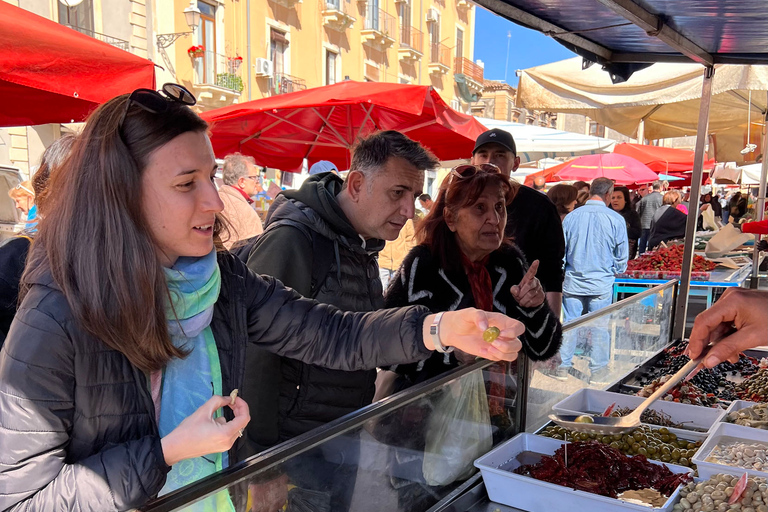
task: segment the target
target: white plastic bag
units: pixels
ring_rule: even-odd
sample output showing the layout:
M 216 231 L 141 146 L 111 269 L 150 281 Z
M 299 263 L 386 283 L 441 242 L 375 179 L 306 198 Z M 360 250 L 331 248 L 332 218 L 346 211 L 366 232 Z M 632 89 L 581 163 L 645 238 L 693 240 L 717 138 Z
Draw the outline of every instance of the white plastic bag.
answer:
M 717 232 L 707 243 L 705 249 L 705 255 L 709 258 L 718 258 L 731 251 L 746 242 L 752 239 L 752 235 L 743 233 L 731 224 L 728 224 Z
M 482 373 L 476 370 L 448 386 L 447 392 L 440 398 L 429 420 L 426 432 L 425 454 L 422 469 L 426 484 L 433 486 L 444 486 L 458 480 L 464 480 L 474 473 L 473 461 L 492 449 L 492 434 L 488 401 Z
M 702 225 L 704 230 L 718 231 L 719 227 L 715 219 L 713 208 L 711 206 L 702 212 L 702 216 L 703 220 Z

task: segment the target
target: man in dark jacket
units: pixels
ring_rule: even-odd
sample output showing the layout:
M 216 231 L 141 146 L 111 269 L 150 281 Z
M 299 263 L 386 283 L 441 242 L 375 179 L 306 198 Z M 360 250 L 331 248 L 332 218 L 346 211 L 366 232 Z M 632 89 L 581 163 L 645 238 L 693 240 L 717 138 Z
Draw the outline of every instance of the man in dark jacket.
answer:
M 546 292 L 548 304 L 556 316 L 560 315 L 562 298 L 563 270 L 563 260 L 565 253 L 565 243 L 560 217 L 555 206 L 545 194 L 521 185 L 517 190 L 515 197 L 507 209 L 507 221 L 506 236 L 511 237 L 530 263 L 538 259 L 540 264 L 537 276 Z M 473 153 L 471 163 L 475 165 L 490 163 L 496 165 L 508 176 L 518 168 L 521 159 L 516 155 L 516 145 L 511 133 L 497 128 L 483 133 L 478 137 Z
M 384 131 L 362 140 L 354 149 L 349 175 L 345 182 L 331 172 L 309 177 L 299 190 L 285 191 L 278 196 L 268 213 L 264 234 L 257 239 L 248 258 L 248 266 L 256 272 L 273 276 L 303 295 L 348 311 L 370 311 L 383 308 L 385 302 L 376 259 L 386 240 L 395 240 L 406 222 L 414 216 L 415 200 L 422 192 L 425 170 L 437 167 L 440 162 L 421 145 L 394 131 Z M 376 370 L 345 372 L 323 369 L 286 357 L 278 357 L 250 346 L 246 358 L 246 374 L 242 397 L 249 403 L 253 420 L 247 430 L 247 440 L 253 453 L 306 432 L 371 403 L 375 390 Z M 345 464 L 322 460 L 306 471 L 314 474 L 310 483 L 302 471 L 289 471 L 289 475 L 297 486 L 304 482 L 314 490 L 326 490 L 331 493 L 331 511 L 347 510 L 353 489 L 358 442 L 347 439 L 345 446 L 340 448 Z

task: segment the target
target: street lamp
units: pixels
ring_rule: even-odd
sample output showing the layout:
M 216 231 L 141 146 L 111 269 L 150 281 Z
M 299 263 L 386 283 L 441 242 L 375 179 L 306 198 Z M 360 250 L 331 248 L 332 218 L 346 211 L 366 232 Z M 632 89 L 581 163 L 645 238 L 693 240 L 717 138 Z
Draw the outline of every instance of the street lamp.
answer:
M 156 42 L 159 49 L 167 48 L 178 39 L 183 36 L 194 33 L 200 22 L 201 12 L 196 5 L 196 0 L 191 0 L 189 6 L 183 10 L 186 23 L 192 30 L 187 32 L 183 32 L 166 34 L 156 34 Z M 63 2 L 68 1 L 80 2 L 83 0 L 59 0 Z

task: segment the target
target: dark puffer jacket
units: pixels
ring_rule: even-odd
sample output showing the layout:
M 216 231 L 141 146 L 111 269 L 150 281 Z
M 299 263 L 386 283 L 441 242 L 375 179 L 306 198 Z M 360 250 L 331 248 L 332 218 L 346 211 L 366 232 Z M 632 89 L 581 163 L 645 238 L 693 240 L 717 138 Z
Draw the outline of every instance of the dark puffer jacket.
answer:
M 364 243 L 341 210 L 336 197 L 342 190 L 343 181 L 331 173 L 310 177 L 299 190 L 284 191 L 271 207 L 265 226 L 265 234 L 259 238 L 248 259 L 250 270 L 277 278 L 303 295 L 348 311 L 371 311 L 384 308 L 383 294 L 376 257 L 385 244 L 383 240 L 369 240 Z M 371 403 L 375 390 L 376 370 L 343 372 L 306 364 L 292 358 L 272 356 L 255 346 L 248 348 L 246 377 L 244 389 L 256 402 L 248 404 L 260 414 L 249 426 L 247 438 L 254 444 L 248 455 L 311 430 Z M 315 265 L 327 266 L 319 283 L 312 287 L 311 276 Z M 286 220 L 306 226 L 309 237 L 297 227 L 287 224 L 269 228 L 272 224 Z M 333 253 L 321 256 L 320 251 Z M 254 367 L 263 371 L 251 371 Z
M 66 299 L 50 277 L 34 285 L 18 310 L 0 357 L 0 510 L 103 511 L 127 510 L 141 506 L 161 490 L 167 473 L 147 377 L 120 354 L 84 332 L 76 324 Z M 219 255 L 222 283 L 211 326 L 219 353 L 224 394 L 242 386 L 246 342 L 257 343 L 269 351 L 339 369 L 350 370 L 423 359 L 428 355 L 420 337 L 423 319 L 429 312 L 424 308 L 380 312 L 369 315 L 346 313 L 303 298 L 274 279 L 257 277 L 228 252 Z M 236 446 L 230 452 L 231 462 L 237 461 Z M 231 420 L 231 409 L 224 408 L 224 415 Z
M 545 360 L 553 356 L 559 349 L 562 339 L 561 325 L 545 301 L 539 307 L 525 308 L 519 306 L 509 289 L 520 282 L 529 268 L 523 255 L 515 246 L 504 246 L 492 253 L 486 266 L 490 274 L 493 293 L 493 309 L 525 324 L 526 330 L 520 337 L 525 353 L 533 360 Z M 425 306 L 434 312 L 459 310 L 475 306 L 469 281 L 464 271 L 445 271 L 425 244 L 413 248 L 392 280 L 386 293 L 386 307 L 397 307 L 416 304 Z M 415 383 L 424 381 L 457 366 L 458 362 L 453 354 L 449 357 L 435 352 L 427 361 L 390 368 Z

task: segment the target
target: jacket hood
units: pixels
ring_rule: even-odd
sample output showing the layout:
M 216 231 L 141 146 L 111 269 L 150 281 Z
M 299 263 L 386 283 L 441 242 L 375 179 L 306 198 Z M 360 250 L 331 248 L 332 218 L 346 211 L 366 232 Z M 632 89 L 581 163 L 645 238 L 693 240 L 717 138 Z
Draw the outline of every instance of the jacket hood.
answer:
M 332 240 L 337 241 L 342 238 L 348 243 L 344 245 L 362 246 L 362 239 L 351 224 L 338 203 L 337 195 L 343 190 L 343 179 L 332 173 L 324 173 L 309 177 L 298 190 L 288 190 L 281 192 L 275 200 L 267 215 L 265 228 L 275 221 L 282 219 L 290 219 L 306 225 L 311 229 Z M 365 248 L 367 252 L 378 252 L 384 247 L 385 241 L 378 239 L 371 239 L 366 241 Z

